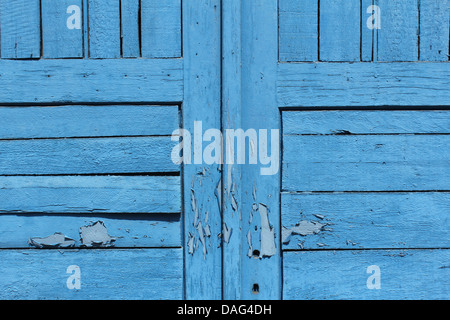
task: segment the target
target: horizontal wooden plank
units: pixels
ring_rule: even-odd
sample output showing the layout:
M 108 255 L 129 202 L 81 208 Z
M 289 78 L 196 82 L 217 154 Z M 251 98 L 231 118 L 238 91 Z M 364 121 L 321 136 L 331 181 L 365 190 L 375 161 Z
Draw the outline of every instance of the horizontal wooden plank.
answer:
M 24 213 L 28 212 L 45 213 L 176 213 L 181 212 L 180 177 L 148 176 L 2 176 L 0 180 L 0 197 L 2 201 L 0 205 L 0 213 Z
M 280 61 L 318 61 L 318 0 L 297 1 L 293 0 L 279 0 L 279 57 Z
M 153 137 L 88 138 L 19 140 L 0 140 L 0 175 L 22 175 L 103 174 L 128 173 L 175 172 L 180 171 L 180 166 L 173 163 L 171 159 L 171 151 L 176 142 L 171 142 L 171 138 L 166 136 L 160 137 Z
M 113 246 L 117 248 L 144 247 L 181 247 L 181 230 L 180 215 L 174 214 L 137 214 L 107 214 L 103 215 L 99 214 L 95 215 L 89 214 L 78 215 L 58 214 L 45 215 L 39 214 L 0 214 L 0 248 L 29 248 L 28 239 L 36 237 L 40 238 L 49 236 L 59 232 L 75 241 L 74 247 L 81 247 L 80 234 L 80 227 L 89 225 L 98 221 L 102 221 L 107 229 L 110 236 L 116 239 Z
M 335 63 L 280 63 L 278 69 L 278 106 L 283 107 L 297 107 L 338 106 L 342 107 L 353 106 L 448 106 L 450 99 L 450 79 L 448 75 L 450 71 L 450 64 L 438 63 Z
M 344 135 L 298 136 L 283 136 L 284 149 L 283 156 L 282 189 L 289 191 L 369 191 L 450 190 L 450 153 L 448 148 L 450 141 L 450 135 L 364 135 L 358 136 Z
M 450 299 L 450 250 L 366 250 L 360 251 L 346 250 L 344 251 L 324 251 L 284 252 L 283 259 L 284 276 L 283 281 L 283 298 L 288 300 L 303 299 L 397 299 L 401 300 L 406 299 Z M 367 273 L 367 268 L 373 265 L 379 266 L 380 272 L 380 289 L 368 289 L 367 282 L 372 273 Z
M 181 249 L 135 249 L 132 250 L 0 250 L 0 271 L 3 275 L 0 279 L 0 299 L 54 299 L 83 299 L 92 300 L 103 299 L 107 300 L 144 299 L 154 300 L 165 299 L 183 299 L 183 254 Z M 67 273 L 68 266 L 78 266 L 80 271 L 80 289 L 68 289 L 67 285 L 68 279 L 73 273 Z
M 316 223 L 317 233 L 293 234 L 284 240 L 284 249 L 345 249 L 368 248 L 450 248 L 450 241 L 448 234 L 450 223 L 448 216 L 450 209 L 450 193 L 444 192 L 429 192 L 425 193 L 318 193 L 314 194 L 300 193 L 282 193 L 281 198 L 282 224 L 286 229 L 286 233 L 297 225 L 304 227 Z
M 450 133 L 450 111 L 381 111 L 375 110 L 373 111 L 292 111 L 282 112 L 283 130 L 283 135 L 312 134 L 337 134 L 341 133 L 364 134 L 391 134 L 430 133 Z
M 103 106 L 69 106 L 43 107 L 36 106 L 28 107 L 0 107 L 0 139 L 45 138 L 80 137 L 102 137 L 125 136 L 164 135 L 171 135 L 174 130 L 179 127 L 179 112 L 177 106 L 143 106 L 137 105 L 133 106 L 125 105 Z
M 142 57 L 153 58 L 169 58 L 180 57 L 182 48 L 181 29 L 181 0 L 167 0 L 163 1 L 141 0 L 141 23 Z
M 148 59 L 142 60 L 130 59 L 122 60 L 118 59 L 108 60 L 74 59 L 69 61 L 65 60 L 16 61 L 0 60 L 0 103 L 22 103 L 26 104 L 41 103 L 93 103 L 104 102 L 108 103 L 133 102 L 181 102 L 183 95 L 183 64 L 182 59 Z

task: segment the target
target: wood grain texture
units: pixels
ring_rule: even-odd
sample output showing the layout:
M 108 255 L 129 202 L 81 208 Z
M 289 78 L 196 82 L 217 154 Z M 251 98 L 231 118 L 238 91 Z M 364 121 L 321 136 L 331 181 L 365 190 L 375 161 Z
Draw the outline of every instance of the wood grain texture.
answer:
M 312 0 L 296 1 L 292 0 L 279 0 L 279 61 L 318 61 L 318 0 Z
M 289 229 L 293 227 L 301 221 L 315 221 L 324 225 L 317 234 L 303 235 L 291 235 L 289 243 L 284 244 L 284 249 L 327 249 L 394 248 L 450 248 L 450 242 L 447 235 L 450 225 L 448 214 L 450 207 L 450 194 L 446 192 L 408 193 L 324 193 L 317 194 L 297 193 L 282 193 L 281 209 L 282 213 L 282 225 Z
M 376 4 L 381 8 L 381 28 L 377 30 L 377 61 L 417 61 L 419 49 L 418 47 L 419 39 L 419 7 L 418 0 L 405 0 L 401 1 L 381 0 L 377 0 Z
M 43 58 L 79 58 L 83 57 L 83 28 L 77 29 L 69 29 L 67 25 L 67 19 L 74 13 L 67 13 L 68 8 L 72 5 L 78 6 L 81 11 L 82 5 L 82 0 L 42 0 L 41 4 L 42 18 L 42 34 Z
M 432 300 L 439 299 L 447 300 L 450 296 L 449 268 L 450 250 L 381 250 L 349 251 L 324 251 L 284 252 L 284 263 L 283 298 L 288 300 L 303 299 L 390 299 L 418 299 L 428 299 Z M 369 276 L 366 269 L 372 265 L 379 266 L 381 273 L 381 289 L 368 289 L 366 284 Z
M 0 160 L 0 175 L 14 175 L 99 174 L 130 173 L 171 172 L 179 172 L 179 166 L 174 164 L 171 159 L 171 152 L 175 143 L 170 142 L 170 137 L 125 137 L 121 138 L 88 138 L 21 140 L 0 140 L 0 152 L 2 156 Z
M 163 1 L 141 0 L 141 23 L 142 45 L 142 56 L 149 58 L 172 58 L 181 56 L 181 0 L 167 0 Z
M 176 213 L 181 211 L 180 182 L 180 177 L 146 176 L 33 176 L 2 176 L 0 180 L 2 202 L 0 208 L 0 213 L 117 213 Z
M 345 1 L 335 0 L 320 0 L 320 61 L 360 61 L 361 15 L 361 4 L 360 0 L 349 0 Z
M 221 169 L 220 165 L 191 164 L 183 166 L 184 231 L 185 279 L 185 298 L 189 300 L 208 299 L 214 300 L 222 298 L 222 253 L 220 248 L 222 244 L 222 235 Z M 184 90 L 185 94 L 182 108 L 183 128 L 194 133 L 194 121 L 202 121 L 202 130 L 215 129 L 221 129 L 221 116 L 220 112 L 221 96 L 221 2 L 217 0 L 198 0 L 196 1 L 182 1 L 183 9 L 183 34 Z
M 137 213 L 129 214 L 56 214 L 31 214 L 20 213 L 16 214 L 0 214 L 0 248 L 29 248 L 28 239 L 32 237 L 45 237 L 53 234 L 59 232 L 72 239 L 75 240 L 75 247 L 81 247 L 80 234 L 80 227 L 92 224 L 97 221 L 102 221 L 107 229 L 110 236 L 116 239 L 114 243 L 114 248 L 175 247 L 181 247 L 181 230 L 180 215 L 175 213 L 169 214 L 141 214 Z
M 222 282 L 223 300 L 237 300 L 242 298 L 242 283 L 240 275 L 243 271 L 242 266 L 243 255 L 241 247 L 244 236 L 242 229 L 243 224 L 242 217 L 242 191 L 241 178 L 242 170 L 241 165 L 233 164 L 225 164 L 223 168 L 222 205 L 223 229 L 230 230 L 231 234 L 222 244 L 223 264 L 223 278 Z M 242 82 L 235 79 L 241 79 L 242 46 L 241 41 L 241 0 L 236 0 L 222 2 L 222 53 L 223 57 L 222 66 L 222 128 L 241 128 L 242 100 Z
M 389 191 L 450 190 L 450 173 L 448 169 L 450 162 L 450 153 L 446 150 L 450 140 L 450 135 L 363 135 L 359 136 L 344 135 L 340 136 L 284 136 L 283 141 L 284 148 L 283 159 L 283 190 L 292 191 Z
M 269 175 L 261 175 L 261 168 L 267 167 L 260 163 L 242 165 L 241 192 L 243 196 L 241 205 L 244 237 L 241 248 L 242 262 L 242 299 L 281 299 L 281 234 L 279 204 L 280 178 L 279 171 Z M 241 79 L 242 89 L 242 129 L 267 129 L 271 137 L 270 129 L 277 129 L 281 128 L 280 114 L 277 108 L 276 99 L 277 54 L 278 32 L 277 1 L 269 0 L 256 1 L 242 1 L 242 75 Z M 272 150 L 272 144 L 268 138 L 267 150 Z M 271 248 L 268 253 L 262 249 L 267 247 Z M 246 237 L 251 233 L 251 241 Z M 255 211 L 254 207 L 258 208 L 259 212 Z
M 127 58 L 133 58 L 140 57 L 140 30 L 139 19 L 140 9 L 140 0 L 121 0 L 121 39 L 122 57 Z
M 343 63 L 329 64 L 325 63 L 303 64 L 280 64 L 278 68 L 278 106 L 289 107 L 309 106 L 313 107 L 322 106 L 337 106 L 345 108 L 347 106 L 448 106 L 450 99 L 449 89 L 450 81 L 448 75 L 450 68 L 450 64 L 431 63 L 427 64 L 415 63 Z
M 88 0 L 89 24 L 89 58 L 120 58 L 120 53 L 121 49 L 120 42 L 120 0 L 111 0 L 107 1 L 99 0 Z
M 41 41 L 40 18 L 40 0 L 4 0 L 0 2 L 0 19 L 1 41 L 1 57 L 5 59 L 22 59 L 39 58 L 41 53 Z
M 450 133 L 450 112 L 437 110 L 433 111 L 382 111 L 378 110 L 366 111 L 344 111 L 288 111 L 282 113 L 284 135 L 326 135 L 347 133 L 348 134 L 405 134 L 418 133 L 422 134 L 431 133 L 435 134 L 440 133 Z
M 420 1 L 420 61 L 448 61 L 449 59 L 449 9 L 450 2 L 447 0 L 431 0 L 427 1 Z
M 182 271 L 183 261 L 181 249 L 137 249 L 133 250 L 0 250 L 0 258 L 2 262 L 0 269 L 3 275 L 0 279 L 0 299 L 21 299 L 86 300 L 113 300 L 142 299 L 146 300 L 183 299 L 183 284 Z M 66 273 L 67 268 L 72 265 L 79 266 L 81 273 L 81 289 L 68 290 L 66 283 L 70 275 Z
M 133 59 L 121 60 L 117 59 L 103 60 L 84 60 L 79 59 L 68 62 L 64 60 L 18 61 L 0 61 L 0 103 L 25 103 L 29 104 L 42 103 L 87 103 L 104 102 L 108 103 L 133 102 L 180 102 L 183 97 L 183 61 L 179 59 L 166 59 L 162 60 L 148 59 L 144 61 Z M 18 85 L 24 83 L 28 85 Z
M 0 107 L 0 139 L 58 138 L 77 137 L 107 137 L 128 136 L 171 135 L 173 131 L 179 127 L 178 106 L 137 106 L 122 105 L 100 106 L 68 106 L 42 107 L 35 106 L 29 107 Z
M 373 18 L 372 20 L 373 11 L 369 9 L 373 4 L 375 0 L 361 0 L 361 61 L 368 62 L 373 61 L 373 50 L 375 43 L 375 33 L 373 29 L 368 28 L 367 24 L 368 18 L 371 24 L 373 24 Z

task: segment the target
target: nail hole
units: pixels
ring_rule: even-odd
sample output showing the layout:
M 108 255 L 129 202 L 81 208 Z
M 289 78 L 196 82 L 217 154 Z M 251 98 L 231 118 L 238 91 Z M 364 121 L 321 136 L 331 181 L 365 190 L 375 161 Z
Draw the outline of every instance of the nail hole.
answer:
M 259 258 L 260 257 L 260 253 L 259 250 L 254 250 L 252 254 L 254 258 Z
M 259 292 L 259 286 L 256 282 L 254 285 L 253 283 L 252 292 L 254 294 L 258 294 Z

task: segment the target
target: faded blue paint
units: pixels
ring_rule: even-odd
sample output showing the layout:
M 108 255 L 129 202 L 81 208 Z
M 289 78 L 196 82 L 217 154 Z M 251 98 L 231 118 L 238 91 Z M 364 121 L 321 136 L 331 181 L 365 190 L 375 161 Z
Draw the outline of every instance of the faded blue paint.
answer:
M 343 299 L 449 299 L 448 212 L 450 207 L 449 102 L 449 24 L 448 1 L 330 0 L 197 1 L 103 0 L 77 0 L 69 3 L 81 6 L 83 23 L 81 30 L 66 29 L 67 1 L 2 1 L 0 5 L 1 43 L 0 78 L 0 232 L 0 298 L 69 299 Z M 196 121 L 202 121 L 203 129 L 280 129 L 282 170 L 273 176 L 261 176 L 259 165 L 176 165 L 171 162 L 172 132 L 181 125 L 192 132 Z M 80 250 L 88 226 L 100 226 L 106 243 L 90 239 L 99 247 Z M 82 270 L 82 290 L 68 290 L 66 285 L 68 265 L 79 265 Z M 382 276 L 382 290 L 369 290 L 366 285 L 368 266 L 379 265 Z M 28 246 L 51 235 L 74 248 L 38 249 Z M 371 4 L 381 7 L 381 29 L 371 30 L 366 26 Z

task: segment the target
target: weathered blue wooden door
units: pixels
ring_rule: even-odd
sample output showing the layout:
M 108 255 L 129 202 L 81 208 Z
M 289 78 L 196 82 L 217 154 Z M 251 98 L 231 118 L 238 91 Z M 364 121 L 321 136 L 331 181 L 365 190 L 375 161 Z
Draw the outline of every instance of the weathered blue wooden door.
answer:
M 197 166 L 183 168 L 170 157 L 177 137 L 171 134 L 180 127 L 189 128 L 198 120 L 205 126 L 220 127 L 220 1 L 139 0 L 1 0 L 0 5 L 1 41 L 0 84 L 0 299 L 142 299 L 221 298 L 221 258 L 220 245 L 221 218 L 215 192 L 221 171 L 213 168 L 201 176 Z M 209 232 L 196 247 L 204 246 L 205 255 L 189 253 L 183 239 L 200 230 L 182 200 L 191 198 L 191 193 L 196 195 L 195 204 L 201 211 L 197 218 Z
M 387 0 L 268 0 L 264 1 L 230 1 L 223 4 L 224 90 L 224 125 L 231 128 L 280 130 L 280 170 L 271 175 L 260 175 L 265 163 L 224 166 L 224 223 L 234 231 L 224 247 L 224 294 L 225 298 L 320 299 L 445 299 L 450 298 L 449 267 L 450 258 L 449 243 L 450 166 L 449 55 L 449 1 Z M 276 150 L 273 140 L 268 150 Z M 236 197 L 239 206 L 233 205 Z
M 0 298 L 79 299 L 338 299 L 449 298 L 449 221 L 447 217 L 450 202 L 449 115 L 449 5 L 447 0 L 264 0 L 252 1 L 230 0 L 1 0 L 0 13 Z

